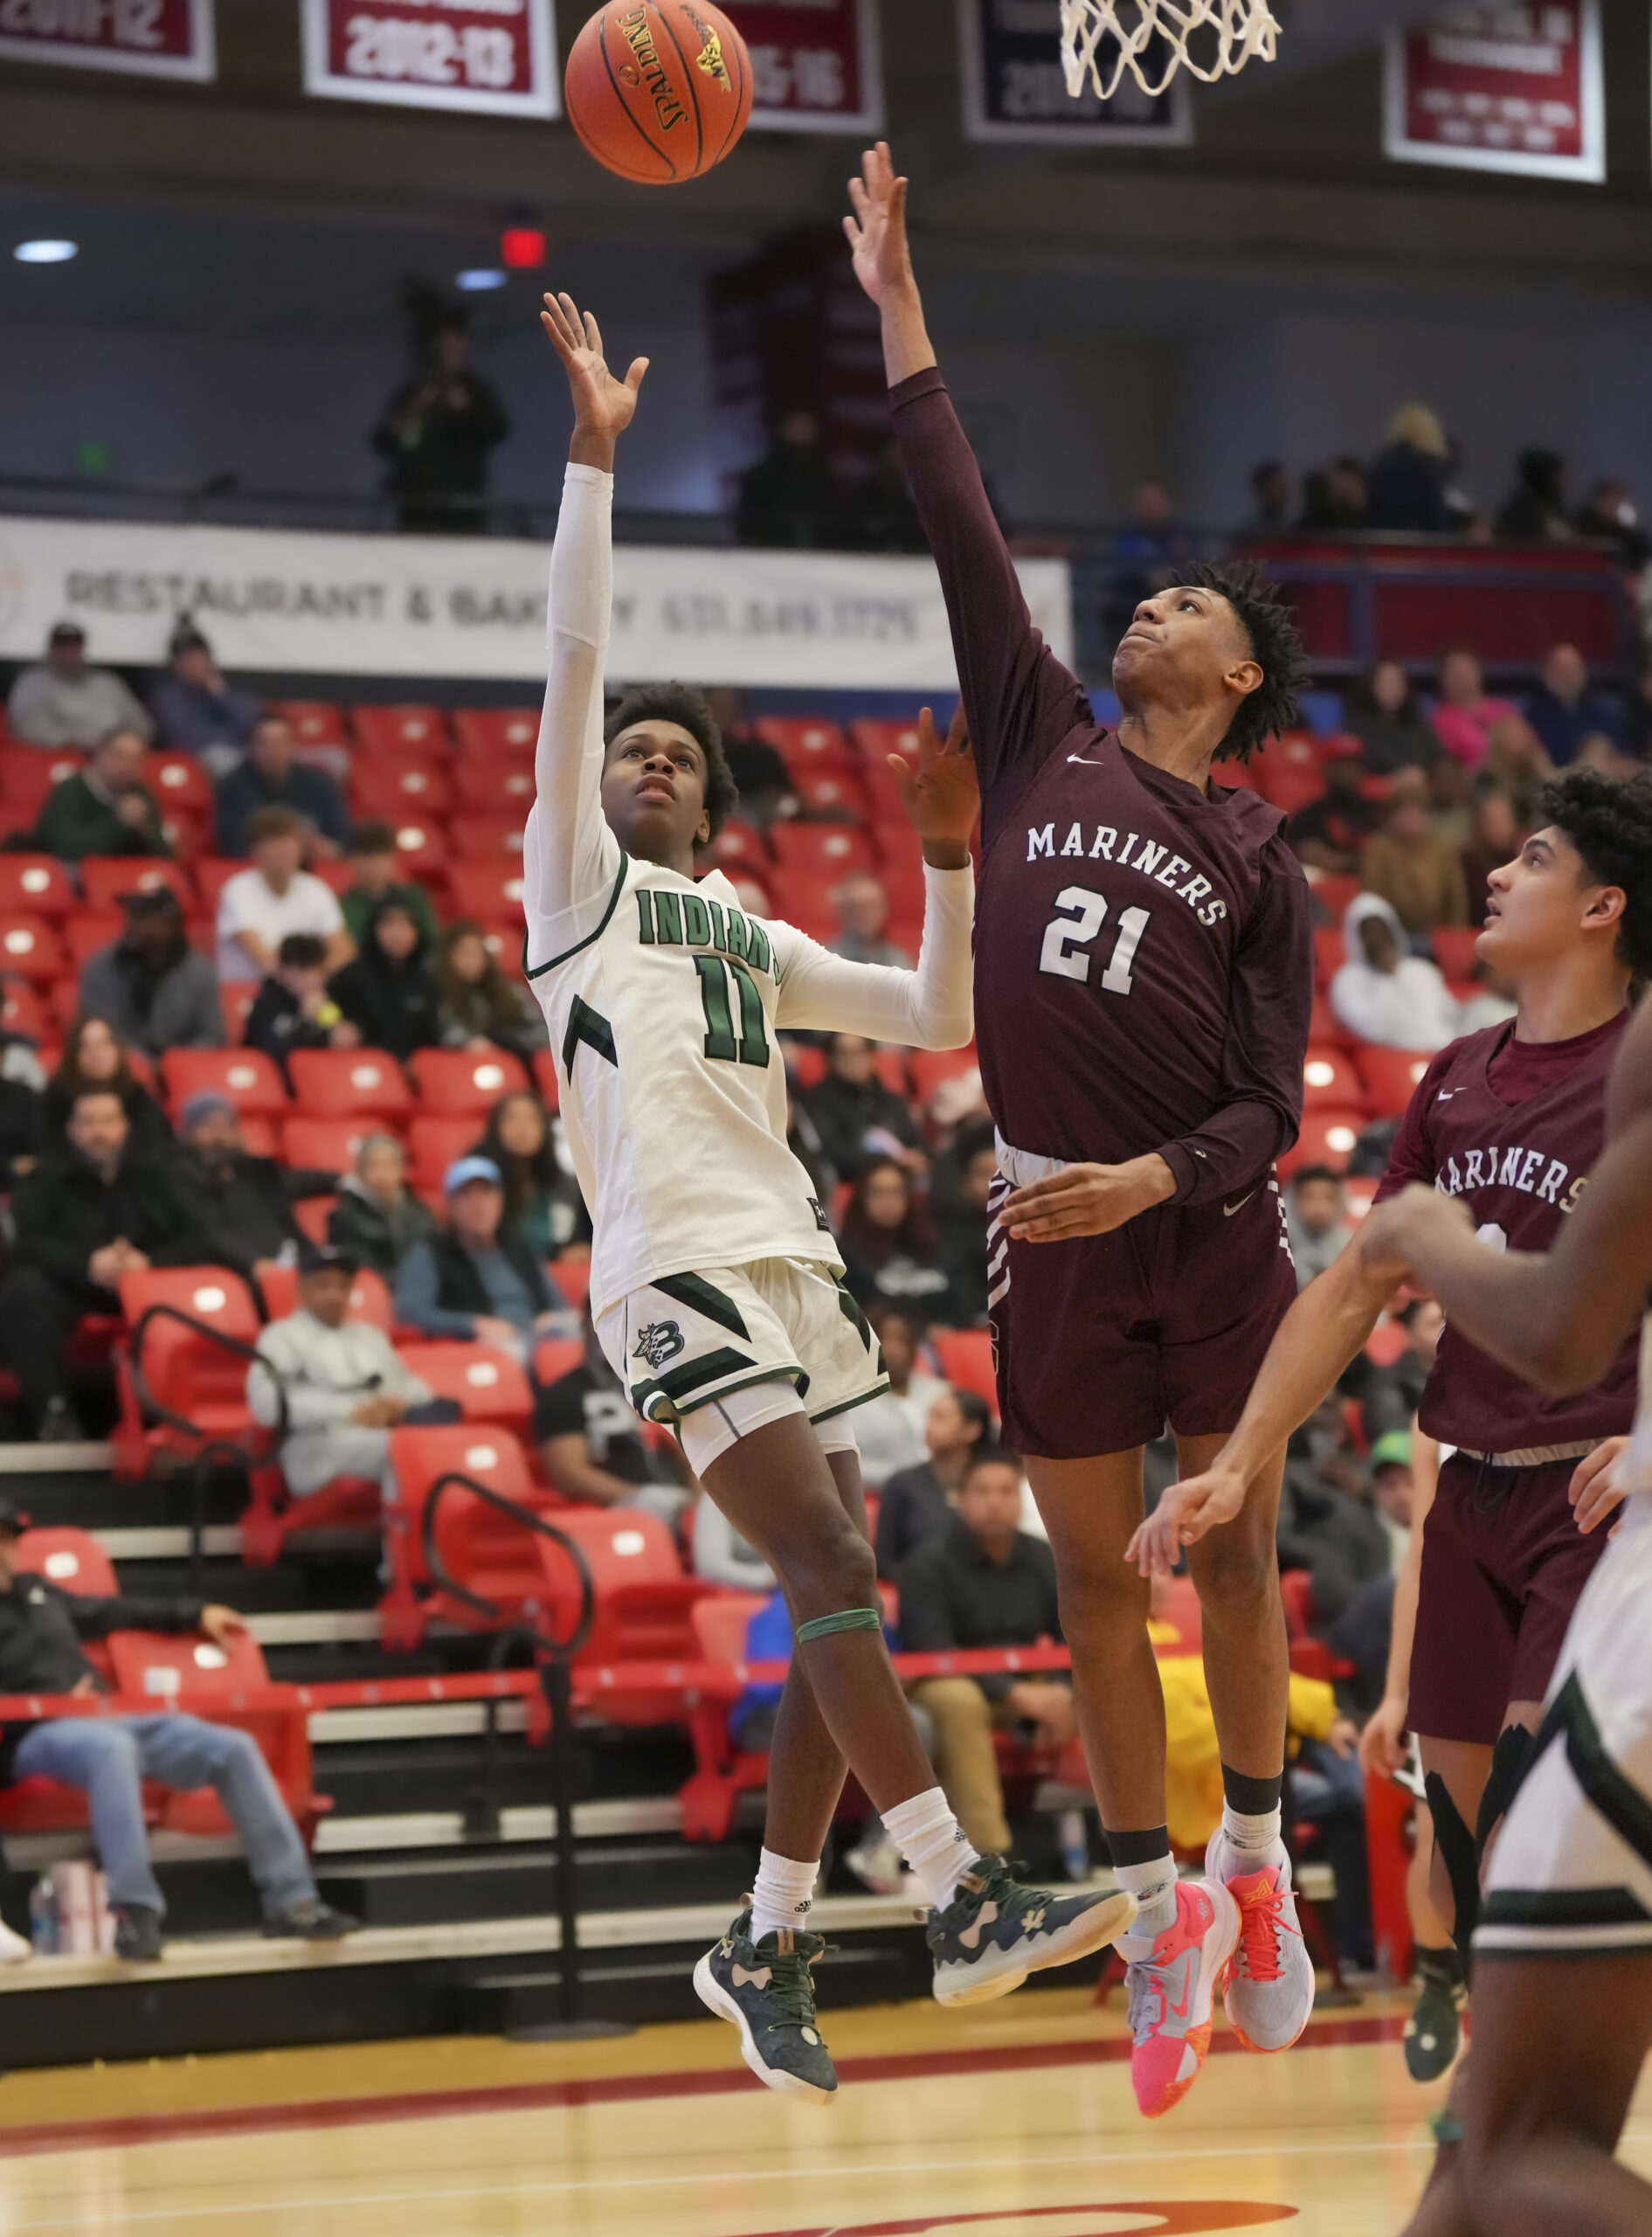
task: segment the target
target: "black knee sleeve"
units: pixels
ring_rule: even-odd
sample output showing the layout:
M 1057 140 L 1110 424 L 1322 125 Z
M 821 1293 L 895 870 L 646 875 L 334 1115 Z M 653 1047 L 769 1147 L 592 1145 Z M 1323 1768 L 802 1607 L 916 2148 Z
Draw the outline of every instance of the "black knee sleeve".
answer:
M 1476 1829 L 1476 1860 L 1483 1862 L 1491 1835 L 1508 1810 L 1532 1759 L 1536 1736 L 1524 1726 L 1513 1725 L 1503 1729 L 1495 1746 L 1491 1768 L 1482 1797 Z
M 1467 1972 L 1471 1942 L 1480 1908 L 1479 1856 L 1476 1843 L 1439 1772 L 1430 1770 L 1425 1777 L 1425 1791 L 1433 1821 L 1436 1846 L 1445 1865 L 1452 1892 L 1455 1915 L 1451 1928 L 1452 1937 Z

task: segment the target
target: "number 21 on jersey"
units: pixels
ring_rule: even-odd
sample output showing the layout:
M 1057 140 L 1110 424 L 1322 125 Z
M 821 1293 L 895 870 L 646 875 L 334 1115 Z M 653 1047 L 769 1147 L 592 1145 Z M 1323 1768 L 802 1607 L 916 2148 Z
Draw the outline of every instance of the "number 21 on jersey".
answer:
M 1107 921 L 1109 905 L 1104 897 L 1087 889 L 1069 885 L 1057 896 L 1055 906 L 1059 913 L 1047 927 L 1042 940 L 1040 970 L 1084 983 L 1089 982 L 1093 959 L 1089 951 Z M 1100 984 L 1106 992 L 1129 996 L 1134 989 L 1130 969 L 1152 912 L 1137 905 L 1122 911 L 1111 958 L 1102 973 Z

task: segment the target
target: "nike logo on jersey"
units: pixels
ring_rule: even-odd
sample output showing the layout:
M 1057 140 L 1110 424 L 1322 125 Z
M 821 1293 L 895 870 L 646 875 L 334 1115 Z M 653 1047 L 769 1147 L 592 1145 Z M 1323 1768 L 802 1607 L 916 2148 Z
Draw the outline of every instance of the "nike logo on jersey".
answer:
M 1452 1099 L 1458 1091 L 1442 1091 L 1437 1092 L 1436 1102 L 1441 1102 Z
M 1252 1200 L 1257 1192 L 1254 1189 L 1236 1203 L 1223 1205 L 1225 1216 L 1230 1218 L 1235 1215 Z
M 1102 766 L 1106 765 L 1104 763 L 1089 757 L 1069 755 L 1068 758 L 1069 764 L 1080 765 Z

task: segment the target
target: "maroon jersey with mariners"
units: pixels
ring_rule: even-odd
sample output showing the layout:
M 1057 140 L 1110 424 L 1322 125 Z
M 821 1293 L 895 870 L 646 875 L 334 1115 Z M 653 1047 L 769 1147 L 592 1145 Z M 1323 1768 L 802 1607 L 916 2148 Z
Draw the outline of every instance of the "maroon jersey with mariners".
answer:
M 1312 994 L 1310 898 L 1304 878 L 1282 835 L 1281 814 L 1248 790 L 1201 789 L 1130 753 L 1096 722 L 1087 694 L 1033 627 L 1011 559 L 938 371 L 927 370 L 890 392 L 905 468 L 941 578 L 984 797 L 976 932 L 976 1003 L 983 1084 L 999 1132 L 1016 1148 L 1037 1156 L 1109 1163 L 1157 1151 L 1172 1167 L 1179 1206 L 1208 1206 L 1255 1185 L 1298 1132 Z
M 1554 1245 L 1605 1144 L 1606 1084 L 1631 1014 L 1627 1010 L 1590 1033 L 1557 1043 L 1519 1042 L 1512 1023 L 1484 1030 L 1447 1046 L 1432 1062 L 1404 1115 L 1377 1201 L 1416 1181 L 1463 1200 L 1488 1247 L 1545 1253 Z M 1607 1375 L 1586 1393 L 1562 1399 L 1546 1399 L 1446 1325 L 1420 1411 L 1421 1428 L 1439 1441 L 1478 1451 L 1505 1453 L 1627 1433 L 1634 1423 L 1639 1341 L 1628 1340 Z

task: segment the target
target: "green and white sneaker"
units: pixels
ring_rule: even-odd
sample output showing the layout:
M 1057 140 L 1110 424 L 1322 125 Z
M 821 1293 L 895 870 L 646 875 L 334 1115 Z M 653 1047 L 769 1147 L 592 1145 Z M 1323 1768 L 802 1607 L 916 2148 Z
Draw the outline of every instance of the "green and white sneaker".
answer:
M 1469 1993 L 1455 1950 L 1418 1950 L 1419 1994 L 1404 2029 L 1404 2051 L 1408 2071 L 1414 2080 L 1425 2084 L 1437 2080 L 1455 2063 L 1460 2047 L 1462 2019 L 1469 2005 Z
M 812 1967 L 826 1948 L 823 1936 L 787 1929 L 771 1932 L 754 1943 L 749 1935 L 750 1910 L 749 1899 L 726 1934 L 695 1965 L 693 1984 L 703 2005 L 739 2028 L 743 2057 L 750 2069 L 771 2089 L 824 2104 L 832 2102 L 839 2086 L 832 2061 L 817 2022 Z
M 960 1880 L 952 1901 L 944 1910 L 930 1912 L 927 1940 L 935 1962 L 934 1996 L 944 2005 L 965 2005 L 1005 1997 L 1023 1984 L 1028 1974 L 1073 1961 L 1109 1944 L 1132 1924 L 1139 1908 L 1133 1894 L 1089 1891 L 1059 1894 L 1015 1881 L 1003 1856 L 983 1857 Z

